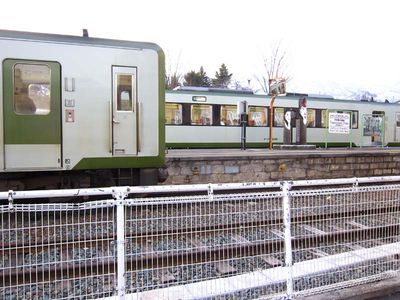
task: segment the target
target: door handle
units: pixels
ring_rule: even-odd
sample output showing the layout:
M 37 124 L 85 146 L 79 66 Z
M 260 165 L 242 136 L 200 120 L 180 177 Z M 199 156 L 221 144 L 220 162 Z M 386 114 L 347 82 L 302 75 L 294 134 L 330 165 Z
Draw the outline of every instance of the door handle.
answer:
M 118 124 L 121 122 L 119 121 L 118 121 L 113 118 L 112 120 L 113 124 Z

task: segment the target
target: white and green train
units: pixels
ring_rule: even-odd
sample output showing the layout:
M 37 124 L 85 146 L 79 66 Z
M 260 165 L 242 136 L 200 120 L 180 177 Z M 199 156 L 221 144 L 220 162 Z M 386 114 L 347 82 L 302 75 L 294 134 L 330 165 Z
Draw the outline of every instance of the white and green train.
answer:
M 247 147 L 261 147 L 268 148 L 270 139 L 271 95 L 256 95 L 251 92 L 236 92 L 232 90 L 226 90 L 207 88 L 182 87 L 176 90 L 166 92 L 166 147 L 171 148 L 228 148 L 241 147 L 241 133 L 240 122 L 237 110 L 237 102 L 246 101 L 248 118 L 246 132 Z M 284 96 L 278 96 L 274 102 L 272 114 L 272 144 L 283 144 L 283 138 L 286 112 L 292 111 L 297 115 L 299 108 L 299 99 L 305 97 L 307 101 L 307 122 L 306 139 L 307 143 L 322 147 L 343 146 L 400 146 L 400 105 L 395 103 L 371 102 L 333 99 L 332 97 L 321 97 L 302 94 L 288 94 Z M 296 120 L 291 120 L 291 126 L 292 142 L 296 143 Z
M 54 35 L 0 30 L 0 111 L 0 189 L 62 188 L 113 185 L 153 184 L 158 181 L 158 169 L 164 165 L 165 134 L 164 129 L 164 54 L 157 44 L 72 36 Z

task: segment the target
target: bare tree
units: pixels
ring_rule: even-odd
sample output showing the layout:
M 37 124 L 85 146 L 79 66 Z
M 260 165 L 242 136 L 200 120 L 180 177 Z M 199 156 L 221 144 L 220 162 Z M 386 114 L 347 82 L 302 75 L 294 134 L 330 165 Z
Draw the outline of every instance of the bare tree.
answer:
M 165 82 L 165 89 L 170 90 L 171 90 L 179 86 L 181 86 L 182 78 L 183 78 L 182 74 L 179 73 L 179 65 L 181 53 L 179 53 L 178 58 L 176 62 L 176 64 L 173 69 L 170 61 L 168 62 L 166 67 Z
M 263 92 L 268 93 L 269 91 L 269 80 L 279 78 L 284 78 L 288 82 L 291 78 L 287 73 L 286 69 L 287 69 L 287 52 L 281 49 L 281 43 L 278 43 L 278 45 L 272 48 L 271 52 L 269 56 L 263 58 L 263 71 L 261 75 L 255 77 L 259 84 Z

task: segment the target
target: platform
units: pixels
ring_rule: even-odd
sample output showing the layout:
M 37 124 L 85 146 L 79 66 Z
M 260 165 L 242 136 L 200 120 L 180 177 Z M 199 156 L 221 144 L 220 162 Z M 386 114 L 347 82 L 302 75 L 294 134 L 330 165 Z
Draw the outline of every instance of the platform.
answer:
M 354 148 L 292 148 L 274 149 L 252 148 L 244 150 L 238 149 L 166 149 L 166 156 L 167 160 L 185 159 L 186 160 L 203 158 L 205 159 L 222 157 L 220 158 L 235 157 L 241 158 L 244 157 L 263 157 L 267 158 L 272 156 L 275 157 L 289 157 L 301 155 L 301 156 L 318 157 L 334 156 L 363 155 L 390 154 L 395 154 L 400 155 L 400 148 L 398 147 L 393 148 L 373 147 L 365 147 L 361 148 L 358 147 Z
M 251 149 L 244 150 L 236 149 L 194 149 L 168 150 L 166 154 L 166 163 L 169 177 L 164 184 L 223 183 L 259 182 L 289 180 L 306 180 L 336 178 L 385 176 L 393 176 L 400 175 L 400 148 L 326 148 L 285 150 Z
M 126 295 L 126 299 L 146 300 L 163 299 L 206 299 L 231 294 L 245 290 L 260 288 L 285 282 L 288 275 L 288 269 L 285 267 L 277 267 L 270 269 L 223 278 L 176 286 Z M 327 273 L 366 262 L 380 259 L 391 256 L 400 254 L 400 243 L 394 243 L 370 248 L 366 248 L 306 261 L 294 264 L 292 268 L 292 273 L 293 279 Z
M 273 148 L 275 150 L 290 150 L 294 151 L 299 150 L 312 150 L 316 149 L 316 146 L 314 145 L 300 145 L 292 144 L 286 145 L 288 144 L 281 144 L 279 145 L 274 145 Z

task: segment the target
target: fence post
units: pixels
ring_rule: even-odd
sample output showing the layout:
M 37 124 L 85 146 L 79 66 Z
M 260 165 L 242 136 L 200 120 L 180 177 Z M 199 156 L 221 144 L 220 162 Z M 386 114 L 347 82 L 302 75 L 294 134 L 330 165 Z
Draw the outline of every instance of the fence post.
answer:
M 125 299 L 125 289 L 126 291 L 125 282 L 125 272 L 126 274 L 125 265 L 125 205 L 123 200 L 127 197 L 129 192 L 129 188 L 114 188 L 113 191 L 113 196 L 115 200 L 116 208 L 116 230 L 117 258 L 117 287 L 118 299 L 121 300 Z
M 214 194 L 213 187 L 211 183 L 209 183 L 208 186 L 208 199 L 209 201 L 213 201 L 214 199 Z
M 292 254 L 292 247 L 291 240 L 292 242 L 291 231 L 291 201 L 289 192 L 291 188 L 291 183 L 286 181 L 281 183 L 281 187 L 283 194 L 282 202 L 283 209 L 284 231 L 284 235 L 285 239 L 284 243 L 285 247 L 285 265 L 287 273 L 286 281 L 287 285 L 287 299 L 292 299 L 293 293 L 293 272 L 292 265 L 293 267 Z

